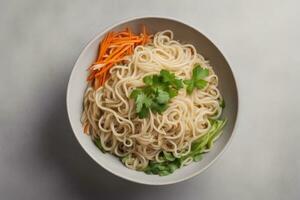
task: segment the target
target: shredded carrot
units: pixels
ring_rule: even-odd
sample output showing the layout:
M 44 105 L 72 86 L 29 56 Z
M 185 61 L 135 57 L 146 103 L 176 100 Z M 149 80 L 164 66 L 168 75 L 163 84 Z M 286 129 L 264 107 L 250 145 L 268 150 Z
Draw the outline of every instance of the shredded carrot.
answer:
M 85 134 L 89 134 L 88 129 L 89 131 L 89 124 L 88 123 L 84 124 L 83 129 L 83 130 Z
M 98 55 L 96 61 L 88 68 L 89 72 L 89 75 L 87 79 L 92 85 L 96 89 L 104 85 L 105 81 L 109 78 L 109 71 L 114 65 L 123 61 L 125 56 L 132 55 L 134 52 L 134 48 L 139 45 L 144 45 L 150 41 L 150 37 L 147 33 L 145 26 L 142 26 L 142 30 L 141 34 L 137 35 L 133 33 L 130 27 L 124 28 L 126 29 L 119 32 L 109 32 L 100 43 L 99 46 Z
M 110 55 L 104 59 L 104 62 L 107 62 L 108 61 L 120 52 L 123 50 L 121 49 L 123 49 L 127 46 L 125 45 L 121 45 L 115 49 L 111 54 L 110 52 Z
M 104 84 L 106 80 L 107 72 L 108 71 L 104 72 L 103 77 L 101 84 L 101 85 L 105 85 Z
M 134 39 L 136 40 L 126 41 L 117 41 L 113 44 L 118 45 L 129 44 L 134 43 L 132 44 L 137 43 L 138 43 L 144 40 L 142 39 Z
M 94 86 L 97 88 L 99 88 L 102 83 L 103 80 L 101 76 L 99 79 L 94 79 Z
M 132 37 L 127 36 L 126 37 L 122 37 L 121 39 L 121 37 L 117 37 L 113 39 L 112 40 L 113 44 L 114 42 L 123 41 L 128 41 L 132 40 L 141 39 L 140 37 L 136 36 L 130 36 Z
M 98 63 L 97 61 L 92 64 L 94 65 L 91 65 L 90 69 L 93 69 L 94 66 L 99 64 L 104 65 L 104 61 L 99 61 Z M 112 60 L 105 62 L 105 64 L 108 64 L 114 62 L 119 62 L 123 60 L 121 57 L 120 59 Z
M 87 81 L 92 81 L 93 80 L 96 73 L 96 71 L 91 71 L 90 75 L 88 76 Z
M 111 62 L 110 64 L 103 68 L 98 72 L 95 74 L 95 77 L 101 77 L 101 75 L 102 75 L 110 69 L 113 65 Z

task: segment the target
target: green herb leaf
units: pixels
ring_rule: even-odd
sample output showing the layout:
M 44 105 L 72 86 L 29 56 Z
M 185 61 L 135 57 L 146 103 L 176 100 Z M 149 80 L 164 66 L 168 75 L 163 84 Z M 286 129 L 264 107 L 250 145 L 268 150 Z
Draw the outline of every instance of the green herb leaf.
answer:
M 194 155 L 193 160 L 193 161 L 197 162 L 201 160 L 203 158 L 202 153 L 198 153 L 200 154 Z
M 121 162 L 125 163 L 128 158 L 129 160 L 129 156 L 127 156 L 129 155 L 125 156 L 121 158 L 120 157 Z
M 170 98 L 168 93 L 164 91 L 159 89 L 158 92 L 156 99 L 159 104 L 164 104 L 168 102 Z
M 166 170 L 162 170 L 164 171 L 159 171 L 158 174 L 160 176 L 166 176 L 170 174 L 170 172 Z
M 194 69 L 193 70 L 192 74 L 192 78 L 188 80 L 184 80 L 184 83 L 187 85 L 186 90 L 188 94 L 191 94 L 193 92 L 194 88 L 201 89 L 205 88 L 208 82 L 202 79 L 206 77 L 210 74 L 209 73 L 208 69 L 204 69 L 198 64 L 196 64 Z
M 148 116 L 149 114 L 149 107 L 151 106 L 152 102 L 152 100 L 145 95 L 142 91 L 137 89 L 132 92 L 131 96 L 135 97 L 136 109 L 136 111 L 138 115 L 140 118 L 144 118 Z
M 165 70 L 161 70 L 160 75 L 162 79 L 163 84 L 164 83 L 168 83 L 171 87 L 173 87 L 178 90 L 179 89 L 183 87 L 182 81 L 181 79 L 177 79 L 175 76 L 175 74 L 168 72 L 170 71 Z
M 158 164 L 156 167 L 161 171 L 167 170 L 168 169 L 167 166 L 162 165 L 164 164 Z
M 155 92 L 156 92 L 156 88 L 152 86 L 144 86 L 142 90 L 144 94 L 150 98 L 152 98 Z
M 145 118 L 149 116 L 149 108 L 148 108 L 144 106 L 143 106 L 140 112 L 137 113 L 140 119 L 141 117 L 141 119 L 144 118 Z
M 170 71 L 165 70 L 161 70 L 160 73 L 161 78 L 162 76 L 162 81 L 165 82 L 169 82 L 169 83 L 173 81 L 175 78 L 175 74 L 168 72 Z
M 151 105 L 151 109 L 155 114 L 157 112 L 161 114 L 163 112 L 168 108 L 168 105 L 166 104 L 159 104 L 155 102 L 154 101 Z
M 186 90 L 188 94 L 191 94 L 193 92 L 194 86 L 194 81 L 192 80 L 185 80 L 184 82 L 187 86 Z
M 223 98 L 220 104 L 220 107 L 224 109 L 225 107 L 225 100 Z
M 144 104 L 144 102 L 147 98 L 145 94 L 143 93 L 141 93 L 137 95 L 136 100 L 136 111 L 139 112 L 141 111 Z
M 94 138 L 93 141 L 96 146 L 104 153 L 106 152 L 102 146 L 100 138 Z
M 153 81 L 152 76 L 145 76 L 143 79 L 143 81 L 145 84 L 150 86 L 153 85 Z
M 194 86 L 199 89 L 202 89 L 206 87 L 207 83 L 207 81 L 200 79 L 195 81 L 194 82 Z
M 159 85 L 160 83 L 160 79 L 158 75 L 153 75 L 152 77 L 153 85 Z
M 177 90 L 183 88 L 183 84 L 181 79 L 175 79 L 173 82 L 173 84 Z
M 178 95 L 178 90 L 173 88 L 168 88 L 167 91 L 169 95 L 170 98 L 172 98 Z
M 151 166 L 150 168 L 149 166 L 143 171 L 147 174 L 152 174 Z
M 168 168 L 169 166 L 169 172 L 172 173 L 177 169 L 180 168 L 176 165 L 178 164 L 173 163 L 169 164 Z
M 130 95 L 130 98 L 132 98 L 136 99 L 138 95 L 140 95 L 143 91 L 142 90 L 138 88 L 138 89 L 133 90 Z
M 163 150 L 164 158 L 169 161 L 174 161 L 175 159 L 175 158 L 172 153 L 164 151 Z
M 167 109 L 170 99 L 178 95 L 178 90 L 183 87 L 182 79 L 177 79 L 174 73 L 172 73 L 166 70 L 161 70 L 159 74 L 149 76 L 145 76 L 142 81 L 145 83 L 145 87 L 134 89 L 130 96 L 135 100 L 136 107 L 136 111 L 139 117 L 142 118 L 149 116 L 150 108 L 152 112 L 157 113 L 155 112 L 161 113 Z
M 160 171 L 158 167 L 154 166 L 152 167 L 151 168 L 151 172 L 154 174 L 158 174 Z
M 208 69 L 205 69 L 201 68 L 201 67 L 198 63 L 198 66 L 197 64 L 193 70 L 193 74 L 192 77 L 195 81 L 196 80 L 202 79 L 208 76 L 209 74 L 209 73 Z

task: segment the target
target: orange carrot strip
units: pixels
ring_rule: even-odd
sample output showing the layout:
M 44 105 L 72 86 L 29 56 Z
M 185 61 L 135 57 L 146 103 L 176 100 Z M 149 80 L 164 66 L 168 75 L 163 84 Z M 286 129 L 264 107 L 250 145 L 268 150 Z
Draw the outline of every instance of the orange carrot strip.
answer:
M 101 84 L 103 79 L 101 78 L 103 77 L 99 77 L 95 78 L 95 80 L 94 86 L 97 90 L 101 85 L 103 84 Z
M 106 62 L 101 61 L 99 62 L 94 62 L 92 66 L 96 65 L 97 64 L 104 64 L 102 65 L 108 64 L 114 62 L 119 62 L 123 60 L 121 57 L 120 59 L 112 60 L 110 60 Z
M 112 39 L 112 42 L 123 41 L 127 41 L 133 39 L 138 39 L 141 37 L 137 36 L 133 36 L 129 37 L 117 38 Z
M 101 85 L 105 85 L 104 84 L 106 80 L 107 71 L 105 72 L 104 72 L 102 81 Z
M 107 43 L 108 38 L 110 34 L 107 34 L 102 41 L 99 46 L 98 56 L 97 60 L 102 57 L 100 56 L 103 55 L 104 51 L 103 53 L 104 49 L 104 47 Z
M 88 132 L 89 126 L 89 125 L 90 124 L 86 123 L 83 128 L 83 132 L 86 134 L 90 134 Z
M 126 41 L 122 41 L 114 42 L 114 45 L 129 44 L 135 43 L 139 43 L 139 42 L 143 41 L 143 38 L 138 39 Z
M 142 32 L 144 36 L 147 35 L 146 30 L 146 29 L 145 25 L 142 25 Z
M 90 81 L 94 79 L 96 72 L 94 71 L 92 71 L 89 76 L 88 75 L 87 81 Z
M 105 44 L 104 42 L 102 46 L 101 44 L 101 48 L 100 53 L 98 57 L 97 61 L 100 61 L 103 56 L 107 50 L 109 46 L 110 42 L 111 44 L 112 37 L 112 33 L 108 33 L 107 38 L 105 42 Z
M 132 32 L 130 28 L 128 27 L 129 37 L 131 40 L 132 36 Z
M 106 58 L 104 60 L 105 63 L 110 60 L 114 57 L 115 57 L 116 53 L 117 55 L 118 53 L 123 51 L 126 46 L 124 45 L 119 46 L 121 47 L 117 47 L 117 49 L 113 52 Z
M 126 50 L 130 48 L 129 44 L 127 47 L 126 45 L 123 49 L 123 50 L 120 51 L 110 59 L 113 60 L 114 58 L 114 60 L 120 56 L 125 52 L 128 51 Z
M 124 36 L 128 36 L 130 34 L 128 32 L 124 31 L 120 32 L 115 33 L 114 37 Z
M 95 76 L 95 77 L 99 77 L 100 76 L 104 74 L 102 73 L 104 73 L 110 69 L 113 65 L 114 64 L 109 64 L 106 68 L 102 68 L 102 70 L 101 71 L 96 73 Z

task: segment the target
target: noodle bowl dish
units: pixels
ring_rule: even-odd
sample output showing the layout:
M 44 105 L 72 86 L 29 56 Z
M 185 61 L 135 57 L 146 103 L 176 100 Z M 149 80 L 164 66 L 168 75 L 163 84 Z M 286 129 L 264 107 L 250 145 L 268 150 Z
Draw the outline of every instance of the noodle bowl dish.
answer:
M 76 137 L 83 148 L 93 159 L 103 167 L 114 174 L 129 180 L 140 183 L 154 185 L 170 184 L 185 180 L 198 174 L 210 166 L 223 151 L 231 139 L 237 117 L 238 99 L 236 83 L 228 63 L 222 54 L 212 42 L 194 28 L 176 20 L 156 17 L 143 17 L 125 21 L 109 28 L 97 36 L 88 44 L 79 57 L 72 72 L 69 82 L 67 94 L 67 106 L 70 122 Z

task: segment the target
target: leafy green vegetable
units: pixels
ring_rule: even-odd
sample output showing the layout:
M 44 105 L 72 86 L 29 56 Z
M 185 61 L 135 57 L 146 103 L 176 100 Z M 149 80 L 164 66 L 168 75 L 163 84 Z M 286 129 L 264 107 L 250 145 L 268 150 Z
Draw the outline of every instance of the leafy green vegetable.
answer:
M 153 80 L 151 76 L 145 76 L 143 79 L 143 81 L 145 84 L 150 86 L 153 85 Z
M 160 176 L 165 176 L 170 174 L 174 172 L 174 171 L 180 167 L 180 163 L 176 161 L 179 159 L 177 157 L 176 160 L 172 161 L 167 161 L 159 163 L 152 161 L 150 161 L 150 163 L 146 169 L 143 171 L 148 174 L 156 174 Z
M 121 162 L 125 163 L 129 158 L 128 154 L 127 156 L 122 157 L 120 158 Z
M 173 88 L 168 88 L 167 91 L 169 95 L 170 98 L 172 98 L 178 95 L 178 90 Z
M 163 112 L 168 108 L 167 104 L 160 104 L 156 102 L 152 102 L 151 107 L 150 107 L 153 112 L 155 113 L 157 112 L 161 114 Z
M 164 151 L 163 152 L 165 160 L 172 161 L 176 160 L 175 159 L 175 158 L 172 153 Z
M 192 76 L 194 80 L 197 80 L 202 79 L 208 76 L 209 74 L 209 73 L 208 69 L 204 69 L 200 67 L 202 66 L 200 64 L 196 64 L 194 67 L 193 71 L 193 75 Z
M 132 91 L 130 98 L 133 98 L 135 100 L 136 108 L 137 115 L 141 118 L 145 118 L 149 116 L 150 110 L 155 113 L 161 113 L 167 109 L 170 99 L 178 95 L 178 90 L 183 87 L 182 79 L 176 79 L 176 75 L 166 70 L 161 70 L 159 75 L 144 76 L 143 81 L 146 85 L 142 88 L 138 88 Z
M 161 70 L 160 73 L 160 77 L 162 78 L 162 82 L 167 83 L 171 85 L 177 89 L 179 89 L 183 87 L 182 81 L 181 80 L 176 78 L 175 75 L 175 74 L 168 72 L 170 71 L 165 70 Z
M 139 112 L 141 111 L 143 106 L 149 107 L 147 106 L 151 105 L 151 99 L 150 99 L 143 93 L 139 94 L 138 93 L 136 100 L 136 111 Z
M 146 169 L 144 169 L 144 172 L 148 174 L 156 174 L 160 176 L 164 176 L 168 175 L 172 173 L 177 169 L 181 167 L 183 163 L 186 159 L 191 158 L 196 162 L 201 160 L 203 158 L 203 154 L 211 149 L 214 142 L 220 135 L 222 129 L 226 123 L 226 120 L 210 120 L 211 122 L 211 127 L 207 134 L 197 139 L 197 140 L 193 142 L 190 153 L 188 155 L 178 158 L 174 157 L 172 153 L 164 151 L 160 157 L 163 158 L 164 162 L 156 163 L 158 162 L 151 161 Z
M 106 152 L 102 146 L 100 138 L 94 138 L 93 141 L 96 146 L 104 153 L 106 153 Z
M 144 105 L 141 110 L 138 114 L 139 118 L 147 118 L 149 115 L 149 108 L 145 107 Z
M 170 174 L 171 172 L 167 170 L 161 170 L 163 171 L 159 171 L 158 174 L 160 176 L 166 176 Z
M 133 93 L 133 96 L 135 96 L 136 104 L 136 110 L 140 118 L 143 118 L 148 116 L 149 114 L 149 109 L 148 109 L 151 105 L 152 104 L 152 100 L 148 97 L 142 92 L 140 91 L 135 91 L 137 92 Z
M 138 95 L 142 94 L 144 92 L 142 90 L 138 88 L 138 89 L 133 90 L 130 96 L 132 98 L 136 99 Z
M 184 80 L 184 83 L 187 85 L 186 90 L 188 94 L 191 94 L 192 93 L 195 86 L 194 87 L 194 83 L 193 79 L 189 79 L 191 80 Z
M 170 72 L 166 70 L 162 70 L 160 71 L 160 75 L 162 78 L 163 82 L 171 82 L 175 79 L 175 75 L 170 73 Z
M 195 88 L 200 89 L 202 89 L 206 87 L 207 83 L 207 81 L 203 79 L 209 75 L 209 73 L 208 69 L 204 69 L 199 65 L 201 64 L 196 64 L 193 70 L 192 74 L 192 78 L 188 80 L 184 80 L 183 82 L 187 85 L 186 90 L 188 94 L 191 94 Z
M 222 132 L 221 131 L 225 124 L 226 124 L 227 120 L 211 120 L 211 127 L 208 133 L 194 141 L 191 148 L 191 152 L 189 153 L 188 157 L 192 156 L 195 160 L 195 157 L 211 149 L 213 143 Z
M 225 106 L 225 100 L 223 98 L 222 101 L 220 103 L 220 108 L 221 106 L 224 110 Z
M 194 83 L 194 86 L 199 89 L 201 89 L 205 88 L 205 87 L 207 83 L 205 80 L 199 79 L 200 80 L 196 80 Z
M 149 174 L 149 175 L 152 174 L 152 169 L 149 167 L 147 167 L 144 171 L 144 173 Z
M 168 102 L 170 98 L 169 93 L 160 89 L 158 89 L 157 94 L 157 95 L 156 99 L 159 104 L 163 104 Z
M 193 160 L 193 161 L 197 162 L 201 160 L 203 156 L 202 157 L 202 153 L 198 153 L 200 154 L 194 155 Z
M 172 173 L 177 169 L 180 168 L 177 166 L 179 165 L 175 163 L 171 163 L 167 166 L 169 166 L 169 170 L 171 174 Z
M 212 148 L 214 141 L 216 141 L 217 138 L 221 135 L 223 127 L 224 127 L 227 122 L 227 120 L 215 120 L 216 128 L 214 131 L 215 132 L 211 132 L 210 137 L 207 144 L 207 149 L 211 150 L 210 149 Z

